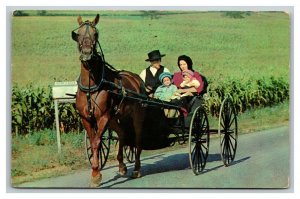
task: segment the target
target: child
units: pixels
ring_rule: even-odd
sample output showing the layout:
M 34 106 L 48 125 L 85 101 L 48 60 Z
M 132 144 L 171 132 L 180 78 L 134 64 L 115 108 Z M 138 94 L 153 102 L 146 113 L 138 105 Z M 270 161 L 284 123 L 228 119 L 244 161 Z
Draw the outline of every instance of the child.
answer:
M 182 72 L 183 80 L 183 81 L 180 85 L 180 89 L 177 91 L 175 95 L 182 97 L 185 96 L 193 96 L 196 92 L 197 94 L 197 89 L 200 85 L 200 83 L 194 76 L 194 72 L 190 70 L 186 70 Z
M 162 85 L 157 88 L 154 94 L 154 98 L 156 98 L 165 101 L 169 101 L 171 100 L 171 96 L 177 91 L 177 87 L 173 84 L 172 83 L 172 74 L 168 72 L 162 72 L 164 73 L 160 74 L 159 79 L 162 84 Z

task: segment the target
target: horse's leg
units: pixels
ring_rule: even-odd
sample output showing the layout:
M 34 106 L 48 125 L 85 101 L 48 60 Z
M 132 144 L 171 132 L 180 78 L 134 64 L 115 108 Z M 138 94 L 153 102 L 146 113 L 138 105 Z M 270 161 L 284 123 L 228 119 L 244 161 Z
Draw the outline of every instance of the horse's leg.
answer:
M 144 111 L 137 111 L 137 109 L 134 113 L 134 121 L 135 137 L 136 150 L 135 159 L 135 165 L 134 169 L 132 173 L 132 178 L 137 178 L 141 177 L 141 173 L 140 170 L 141 166 L 140 157 L 142 150 L 142 133 L 144 118 Z
M 90 144 L 93 157 L 92 160 L 92 172 L 91 181 L 95 181 L 89 186 L 95 187 L 97 183 L 95 182 L 99 181 L 98 185 L 101 181 L 101 175 L 99 169 L 98 171 L 99 166 L 95 165 L 95 153 L 93 149 L 94 142 L 98 139 L 96 136 L 95 130 L 91 124 L 90 122 L 85 119 L 82 119 L 82 121 L 83 125 L 87 132 L 87 136 L 88 134 Z M 98 156 L 97 154 L 96 156 Z
M 108 113 L 105 113 L 97 122 L 97 131 L 91 143 L 91 147 L 93 156 L 92 163 L 92 171 L 91 182 L 90 186 L 92 187 L 96 187 L 100 186 L 102 178 L 102 176 L 101 172 L 99 168 L 99 146 L 101 142 L 101 138 L 103 133 L 106 129 L 106 126 L 109 119 L 109 117 Z
M 119 174 L 122 176 L 126 175 L 127 171 L 127 169 L 126 165 L 123 160 L 123 148 L 125 143 L 124 142 L 124 136 L 125 134 L 122 128 L 120 128 L 120 127 L 116 120 L 111 120 L 110 123 L 110 125 L 115 132 L 117 132 L 118 135 L 119 145 L 117 157 L 117 159 L 119 163 Z

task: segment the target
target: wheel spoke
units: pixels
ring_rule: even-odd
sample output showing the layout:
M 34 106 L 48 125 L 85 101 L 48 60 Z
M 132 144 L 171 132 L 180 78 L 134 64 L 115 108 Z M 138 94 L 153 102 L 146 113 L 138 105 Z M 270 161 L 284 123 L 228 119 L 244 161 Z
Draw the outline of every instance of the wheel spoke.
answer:
M 102 149 L 103 148 L 104 151 L 104 148 L 107 149 L 110 147 L 108 146 L 107 145 L 103 140 L 102 138 L 101 143 L 103 145 Z
M 236 119 L 236 117 L 233 117 L 230 121 L 230 122 L 228 126 L 229 128 L 232 124 Z
M 235 136 L 234 135 L 236 134 L 230 133 L 229 135 L 231 139 L 235 141 L 236 143 L 237 140 Z
M 231 160 L 232 160 L 232 153 L 231 149 L 230 145 L 231 147 L 230 143 L 230 139 L 228 139 L 227 144 L 227 152 L 228 158 L 228 162 Z M 230 157 L 230 160 L 229 159 Z

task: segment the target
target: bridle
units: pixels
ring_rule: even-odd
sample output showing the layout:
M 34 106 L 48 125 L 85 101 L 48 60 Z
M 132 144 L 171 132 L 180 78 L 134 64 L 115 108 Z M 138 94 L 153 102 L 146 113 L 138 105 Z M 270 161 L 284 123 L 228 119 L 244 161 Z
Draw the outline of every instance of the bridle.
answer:
M 117 70 L 111 65 L 106 62 L 104 56 L 99 40 L 99 35 L 98 30 L 92 22 L 86 21 L 77 28 L 71 31 L 72 37 L 72 39 L 78 43 L 78 49 L 80 53 L 80 57 L 79 58 L 83 65 L 89 72 L 89 84 L 87 85 L 83 85 L 81 82 L 81 77 L 80 75 L 77 81 L 78 88 L 83 92 L 86 93 L 88 103 L 88 107 L 89 115 L 92 116 L 91 101 L 91 94 L 95 92 L 99 91 L 104 84 L 112 86 L 112 83 L 106 80 L 105 79 L 105 67 L 109 68 L 112 71 L 116 72 L 117 76 L 120 72 Z M 91 78 L 95 79 L 92 71 L 92 67 L 91 62 L 92 64 L 95 60 L 100 62 L 101 65 L 102 63 L 102 69 L 100 82 L 96 83 L 93 85 L 90 84 L 91 82 Z M 82 48 L 84 44 L 85 39 L 89 39 L 92 44 L 91 49 L 91 53 L 89 59 L 85 59 L 84 60 L 85 56 L 83 53 Z M 86 26 L 83 36 L 81 36 L 77 33 L 75 31 L 83 27 L 84 26 Z M 94 39 L 92 42 L 92 36 L 89 28 L 93 28 L 95 31 L 94 35 Z M 100 51 L 99 53 L 97 50 L 97 46 L 99 47 Z M 121 79 L 120 81 L 120 85 L 122 85 Z M 79 37 L 84 37 L 80 40 L 81 38 Z M 99 107 L 98 108 L 101 110 Z
M 97 49 L 97 45 L 98 45 L 100 49 L 100 53 L 103 57 L 104 58 L 101 46 L 98 39 L 99 37 L 99 32 L 98 30 L 93 23 L 89 21 L 86 21 L 83 23 L 77 28 L 72 31 L 72 39 L 78 43 L 78 49 L 80 53 L 80 58 L 78 58 L 82 61 L 89 61 L 94 55 L 94 53 L 98 53 L 96 47 Z M 87 44 L 91 44 L 91 53 L 89 57 L 87 58 L 83 51 L 83 48 L 87 40 L 88 40 Z M 85 32 L 82 37 L 77 33 L 75 31 L 83 27 L 84 26 L 86 26 L 85 31 Z M 90 32 L 90 28 L 94 29 L 95 30 L 94 37 L 94 41 Z
M 81 83 L 81 79 L 80 75 L 77 81 L 79 87 L 83 92 L 90 93 L 97 91 L 100 89 L 102 81 L 104 78 L 104 68 L 106 64 L 104 56 L 99 40 L 99 32 L 95 25 L 91 22 L 90 21 L 86 21 L 77 28 L 71 31 L 72 39 L 78 43 L 78 49 L 80 53 L 80 57 L 79 58 L 83 65 L 89 72 L 89 78 L 94 75 L 92 73 L 92 68 L 89 62 L 90 61 L 98 57 L 100 62 L 102 62 L 103 66 L 102 67 L 102 75 L 100 83 L 94 85 L 90 85 L 90 79 L 89 81 L 89 86 L 85 86 Z M 86 39 L 90 40 L 91 44 L 91 53 L 89 57 L 89 59 L 87 59 L 82 50 L 84 43 Z M 84 26 L 86 26 L 84 34 L 81 36 L 77 33 L 75 31 L 83 27 Z M 91 28 L 95 29 L 94 40 L 92 40 L 92 36 L 90 31 L 90 27 Z M 99 47 L 100 51 L 101 52 L 97 52 L 97 46 Z

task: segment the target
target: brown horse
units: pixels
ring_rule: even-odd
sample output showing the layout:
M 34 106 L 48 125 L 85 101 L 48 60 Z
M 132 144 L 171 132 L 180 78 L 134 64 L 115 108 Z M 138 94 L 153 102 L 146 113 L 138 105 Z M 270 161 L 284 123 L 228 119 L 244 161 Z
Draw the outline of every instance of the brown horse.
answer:
M 136 178 L 141 176 L 140 171 L 140 155 L 142 150 L 141 135 L 145 112 L 145 108 L 138 102 L 125 98 L 125 95 L 130 96 L 134 95 L 127 90 L 133 91 L 139 94 L 145 94 L 144 84 L 137 74 L 126 71 L 118 71 L 105 62 L 104 56 L 98 38 L 98 31 L 96 26 L 100 18 L 98 14 L 92 22 L 88 21 L 83 22 L 80 15 L 77 19 L 79 27 L 72 32 L 72 37 L 78 44 L 78 48 L 80 53 L 81 67 L 80 75 L 78 79 L 78 90 L 76 96 L 76 106 L 81 118 L 83 124 L 87 132 L 92 149 L 93 158 L 92 161 L 91 187 L 95 187 L 100 186 L 102 177 L 100 170 L 98 156 L 101 139 L 102 134 L 109 128 L 117 133 L 119 141 L 119 148 L 117 157 L 119 164 L 119 171 L 120 175 L 125 175 L 127 171 L 126 166 L 123 161 L 123 145 L 132 145 L 137 148 L 135 165 L 132 177 Z M 111 91 L 119 95 L 112 95 Z M 96 51 L 98 46 L 101 52 Z M 74 32 L 78 29 L 77 33 Z

